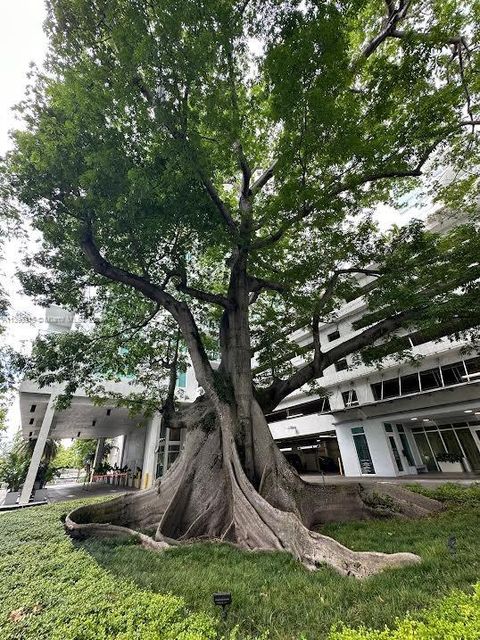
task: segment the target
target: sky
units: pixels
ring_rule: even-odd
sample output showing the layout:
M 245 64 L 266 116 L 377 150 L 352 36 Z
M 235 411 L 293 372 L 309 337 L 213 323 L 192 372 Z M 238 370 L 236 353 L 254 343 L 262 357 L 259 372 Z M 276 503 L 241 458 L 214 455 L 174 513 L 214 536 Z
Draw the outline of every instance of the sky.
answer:
M 46 13 L 43 0 L 0 0 L 0 155 L 4 154 L 11 146 L 9 131 L 20 126 L 11 107 L 23 98 L 27 81 L 27 74 L 31 63 L 41 66 L 47 50 L 47 40 L 42 28 Z M 1 339 L 8 342 L 12 346 L 28 353 L 32 341 L 44 324 L 44 310 L 36 306 L 22 293 L 20 284 L 15 275 L 25 244 L 18 240 L 13 239 L 4 246 L 3 258 L 0 262 L 0 280 L 4 288 L 8 293 L 11 306 L 12 321 L 8 323 L 7 330 Z M 383 205 L 376 210 L 376 216 L 383 228 L 387 228 L 394 222 L 399 223 L 398 211 Z M 20 425 L 20 416 L 17 398 L 15 399 L 7 419 L 9 438 L 13 435 Z M 18 314 L 27 313 L 31 318 L 31 322 L 19 321 Z M 31 249 L 34 239 L 30 238 L 25 242 Z M 403 215 L 404 220 L 412 216 L 411 212 Z
M 27 81 L 27 75 L 31 61 L 40 66 L 44 59 L 47 47 L 47 39 L 41 28 L 46 14 L 43 0 L 0 0 L 0 156 L 10 148 L 9 131 L 19 126 L 11 107 L 23 98 Z M 0 338 L 16 348 L 28 351 L 29 346 L 43 324 L 44 310 L 37 307 L 25 296 L 20 293 L 20 284 L 14 275 L 19 262 L 23 243 L 19 240 L 11 240 L 4 245 L 3 259 L 0 263 L 0 280 L 9 297 L 13 319 L 22 313 L 28 313 L 32 318 L 32 323 L 9 321 L 6 333 Z M 12 435 L 20 425 L 18 403 L 16 399 L 8 414 L 8 436 Z

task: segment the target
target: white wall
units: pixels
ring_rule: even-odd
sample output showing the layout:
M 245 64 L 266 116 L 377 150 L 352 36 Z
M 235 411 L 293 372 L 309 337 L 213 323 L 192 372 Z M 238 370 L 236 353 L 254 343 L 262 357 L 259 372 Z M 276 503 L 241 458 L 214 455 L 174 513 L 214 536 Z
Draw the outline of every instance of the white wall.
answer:
M 123 453 L 124 436 L 118 436 L 110 440 L 113 446 L 111 451 L 108 457 L 108 462 L 112 467 L 116 465 L 120 467 Z
M 329 414 L 312 414 L 310 415 L 302 416 L 276 422 L 269 424 L 270 430 L 274 439 L 293 437 L 300 434 L 303 435 L 321 433 L 334 430 L 333 417 Z
M 344 468 L 344 472 L 346 476 L 361 476 L 360 466 L 351 430 L 352 427 L 363 427 L 374 466 L 376 476 L 397 476 L 397 471 L 384 429 L 383 422 L 375 420 L 351 422 L 336 426 L 337 438 Z M 373 477 L 373 474 L 369 474 L 364 477 Z
M 126 465 L 133 471 L 135 471 L 137 466 L 143 468 L 144 451 L 145 445 L 146 427 L 137 427 L 125 436 L 123 456 L 122 457 L 122 466 Z

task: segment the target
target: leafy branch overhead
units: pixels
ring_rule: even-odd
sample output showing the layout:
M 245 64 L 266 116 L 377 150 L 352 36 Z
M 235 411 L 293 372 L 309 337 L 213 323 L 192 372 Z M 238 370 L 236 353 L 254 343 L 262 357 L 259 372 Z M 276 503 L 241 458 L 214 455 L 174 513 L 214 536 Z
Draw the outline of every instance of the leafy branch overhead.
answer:
M 16 148 L 4 161 L 11 194 L 30 208 L 32 224 L 43 233 L 43 245 L 21 277 L 27 290 L 42 300 L 74 308 L 98 329 L 71 345 L 83 374 L 70 380 L 72 389 L 102 368 L 116 375 L 125 365 L 112 356 L 107 367 L 101 349 L 81 347 L 113 330 L 118 339 L 145 345 L 133 369 L 150 370 L 144 354 L 167 348 L 157 332 L 171 333 L 171 317 L 192 360 L 204 363 L 212 350 L 221 352 L 221 318 L 236 308 L 235 280 L 242 260 L 247 274 L 251 352 L 258 361 L 253 383 L 264 390 L 270 408 L 287 393 L 318 377 L 332 362 L 354 352 L 378 359 L 395 349 L 399 330 L 438 333 L 438 319 L 450 317 L 453 306 L 458 320 L 448 328 L 465 332 L 477 323 L 478 242 L 474 229 L 478 193 L 479 53 L 477 4 L 397 1 L 311 2 L 154 2 L 50 0 L 47 24 L 51 45 L 46 71 L 34 74 L 28 96 L 18 108 L 28 127 L 15 134 Z M 438 240 L 417 224 L 382 234 L 371 216 L 377 205 L 403 203 L 419 188 L 463 215 L 464 227 Z M 371 310 L 351 341 L 325 353 L 315 334 L 319 322 L 334 322 L 336 305 L 364 292 Z M 304 327 L 311 329 L 312 341 L 301 350 L 288 335 Z M 302 368 L 291 367 L 291 358 L 300 355 Z M 72 369 L 58 363 L 57 376 Z

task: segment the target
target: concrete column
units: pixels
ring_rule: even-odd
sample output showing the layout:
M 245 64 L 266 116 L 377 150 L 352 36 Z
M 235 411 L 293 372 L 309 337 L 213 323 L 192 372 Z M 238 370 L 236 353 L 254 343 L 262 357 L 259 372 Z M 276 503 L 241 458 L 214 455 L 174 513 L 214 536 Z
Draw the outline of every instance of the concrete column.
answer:
M 142 471 L 142 488 L 147 489 L 151 487 L 155 479 L 155 450 L 157 446 L 159 438 L 162 418 L 160 413 L 155 413 L 149 422 L 147 429 L 145 441 Z
M 101 463 L 102 461 L 104 450 L 105 441 L 105 437 L 101 437 L 103 438 L 98 438 L 97 443 L 94 459 L 93 466 L 93 472 L 95 472 Z
M 19 500 L 19 504 L 23 505 L 28 504 L 31 496 L 41 460 L 43 455 L 46 441 L 47 441 L 55 412 L 55 404 L 57 397 L 57 393 L 52 393 L 48 402 L 46 410 L 30 462 L 29 467 Z

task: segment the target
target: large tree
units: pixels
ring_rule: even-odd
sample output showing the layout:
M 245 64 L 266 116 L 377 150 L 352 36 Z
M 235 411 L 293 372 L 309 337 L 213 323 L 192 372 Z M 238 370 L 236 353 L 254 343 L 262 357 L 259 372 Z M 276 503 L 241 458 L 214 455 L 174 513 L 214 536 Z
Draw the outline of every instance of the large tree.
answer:
M 76 310 L 91 323 L 83 332 L 43 344 L 44 380 L 67 379 L 74 386 L 98 375 L 101 362 L 116 360 L 116 369 L 165 367 L 172 372 L 184 347 L 205 394 L 188 408 L 175 409 L 168 401 L 170 384 L 163 385 L 171 425 L 187 430 L 184 452 L 153 490 L 77 513 L 77 526 L 84 529 L 118 531 L 106 522 L 142 529 L 156 526 L 155 542 L 141 533 L 144 544 L 162 547 L 199 536 L 227 540 L 246 548 L 288 550 L 311 569 L 325 561 L 343 572 L 363 577 L 390 564 L 416 560 L 409 554 L 354 553 L 310 529 L 341 503 L 354 513 L 365 506 L 359 489 L 315 488 L 302 482 L 275 447 L 264 416 L 292 392 L 320 380 L 326 367 L 351 354 L 370 362 L 393 352 L 406 356 L 404 332 L 420 331 L 424 339 L 460 334 L 479 324 L 479 241 L 474 218 L 478 187 L 479 4 L 475 2 L 343 0 L 336 2 L 262 0 L 48 0 L 50 51 L 45 72 L 36 74 L 21 110 L 27 127 L 15 135 L 16 147 L 6 161 L 13 195 L 29 209 L 33 226 L 42 232 L 43 242 L 23 278 L 26 289 L 38 298 Z M 381 234 L 371 214 L 380 203 L 396 203 L 420 187 L 463 216 L 464 223 L 442 237 L 427 232 L 419 222 Z M 319 323 L 331 321 L 341 301 L 364 294 L 369 308 L 352 337 L 329 350 L 319 340 Z M 312 341 L 300 350 L 291 336 L 301 327 L 311 327 Z M 112 356 L 111 340 L 124 332 L 127 345 Z M 46 351 L 58 358 L 59 368 L 46 367 Z M 220 365 L 214 369 L 208 352 L 218 350 Z M 444 180 L 441 169 L 448 168 L 452 179 Z M 303 361 L 292 366 L 295 354 Z

